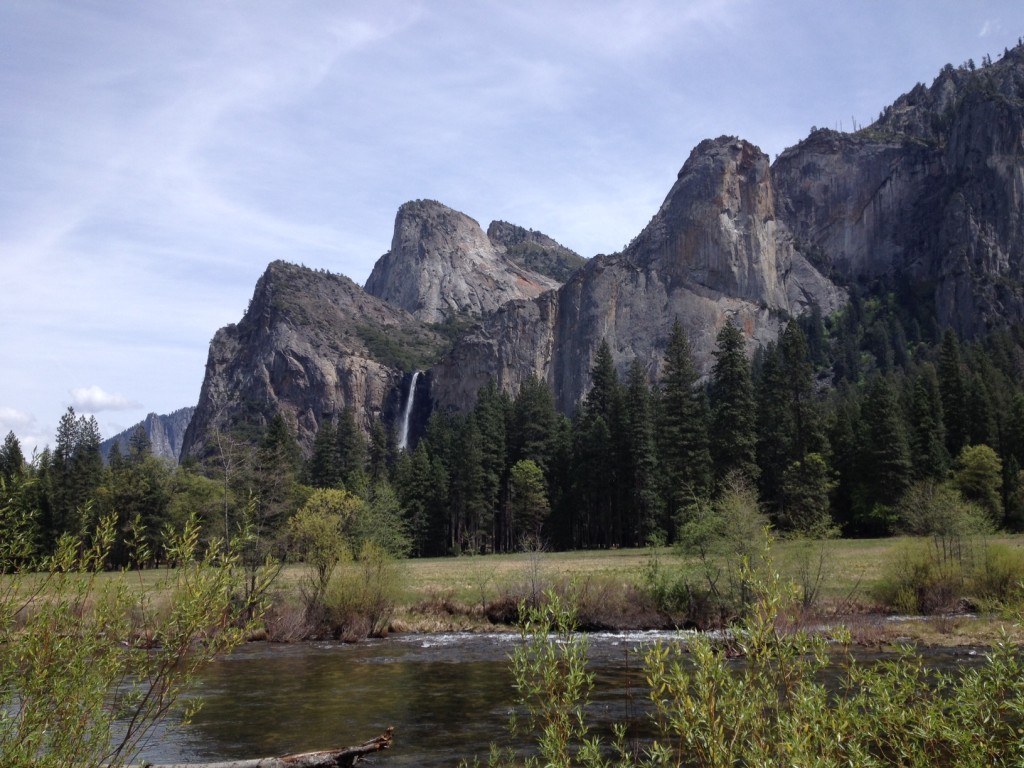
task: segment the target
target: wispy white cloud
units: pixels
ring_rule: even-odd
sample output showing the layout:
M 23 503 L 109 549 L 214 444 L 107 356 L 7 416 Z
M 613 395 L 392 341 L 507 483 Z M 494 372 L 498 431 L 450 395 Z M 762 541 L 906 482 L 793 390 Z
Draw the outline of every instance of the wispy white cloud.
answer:
M 97 385 L 81 388 L 74 388 L 70 391 L 73 406 L 89 412 L 129 410 L 140 407 L 138 403 L 118 393 L 108 393 Z

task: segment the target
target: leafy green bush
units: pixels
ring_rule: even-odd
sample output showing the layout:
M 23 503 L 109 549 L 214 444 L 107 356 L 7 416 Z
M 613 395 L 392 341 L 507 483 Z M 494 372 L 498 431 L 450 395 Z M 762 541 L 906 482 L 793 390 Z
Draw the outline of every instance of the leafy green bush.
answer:
M 755 490 L 748 483 L 737 481 L 731 483 L 717 501 L 695 498 L 683 512 L 679 526 L 677 553 L 680 557 L 678 564 L 671 569 L 658 559 L 652 559 L 642 575 L 641 583 L 648 598 L 657 609 L 678 617 L 680 624 L 705 628 L 725 626 L 744 612 L 749 601 L 748 569 L 743 565 L 758 562 L 768 542 L 768 521 L 760 508 Z
M 896 555 L 888 564 L 873 592 L 875 598 L 881 603 L 901 613 L 912 614 L 929 614 L 952 610 L 957 600 L 964 595 L 966 583 L 959 559 L 944 558 L 938 554 L 939 550 L 928 541 L 916 540 L 903 543 L 897 550 Z
M 235 598 L 240 594 L 238 556 L 215 541 L 200 548 L 200 526 L 193 516 L 182 532 L 165 540 L 167 556 L 178 565 L 161 573 L 161 580 L 140 595 L 125 572 L 105 573 L 117 532 L 115 515 L 102 517 L 87 537 L 63 535 L 53 556 L 27 567 L 25 542 L 0 537 L 0 561 L 7 571 L 0 579 L 0 764 L 8 768 L 120 765 L 130 761 L 157 722 L 176 713 L 203 663 L 243 642 L 258 611 Z M 0 517 L 15 515 L 10 495 L 0 494 Z M 195 700 L 185 707 L 185 718 L 198 707 Z
M 378 637 L 386 634 L 402 584 L 399 566 L 391 555 L 375 544 L 368 542 L 363 547 L 356 562 L 341 568 L 328 587 L 324 600 L 326 621 L 335 637 L 347 641 L 355 641 L 369 636 Z
M 890 659 L 862 665 L 840 650 L 849 640 L 848 633 L 836 631 L 832 640 L 820 634 L 786 629 L 786 621 L 799 599 L 798 589 L 783 586 L 777 575 L 764 576 L 747 569 L 745 575 L 752 594 L 751 609 L 734 630 L 732 646 L 742 658 L 738 663 L 710 635 L 697 635 L 685 647 L 679 643 L 657 644 L 645 653 L 644 670 L 657 733 L 651 740 L 626 747 L 624 726 L 616 727 L 611 745 L 594 736 L 586 715 L 593 679 L 586 669 L 586 639 L 573 633 L 573 614 L 553 597 L 541 609 L 525 610 L 524 644 L 514 653 L 512 668 L 527 727 L 513 720 L 513 732 L 530 737 L 538 756 L 523 756 L 522 751 L 492 749 L 490 764 L 600 768 L 619 766 L 722 768 L 734 766 L 901 767 L 963 766 L 978 768 L 1020 766 L 1024 758 L 1024 664 L 1016 646 L 1006 637 L 991 650 L 982 666 L 945 673 L 933 669 L 908 646 Z
M 1019 609 L 1024 601 L 1024 552 L 1006 545 L 991 543 L 981 551 L 970 579 L 970 591 L 973 598 L 983 607 Z

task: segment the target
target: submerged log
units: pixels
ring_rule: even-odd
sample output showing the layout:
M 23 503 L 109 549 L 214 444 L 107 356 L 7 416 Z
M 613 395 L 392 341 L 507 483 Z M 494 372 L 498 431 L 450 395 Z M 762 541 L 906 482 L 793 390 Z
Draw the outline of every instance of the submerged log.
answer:
M 358 760 L 366 755 L 390 748 L 393 737 L 393 728 L 388 728 L 382 735 L 356 746 L 341 749 L 320 751 L 284 756 L 205 763 L 146 764 L 129 768 L 347 768 L 355 765 Z

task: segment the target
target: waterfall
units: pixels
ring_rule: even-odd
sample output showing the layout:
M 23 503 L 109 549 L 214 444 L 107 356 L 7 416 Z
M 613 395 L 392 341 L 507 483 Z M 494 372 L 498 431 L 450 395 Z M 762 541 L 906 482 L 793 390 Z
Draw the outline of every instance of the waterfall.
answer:
M 399 450 L 407 450 L 408 444 L 409 424 L 413 408 L 417 380 L 421 372 L 417 371 L 413 373 L 407 397 L 402 415 L 402 421 L 399 436 Z

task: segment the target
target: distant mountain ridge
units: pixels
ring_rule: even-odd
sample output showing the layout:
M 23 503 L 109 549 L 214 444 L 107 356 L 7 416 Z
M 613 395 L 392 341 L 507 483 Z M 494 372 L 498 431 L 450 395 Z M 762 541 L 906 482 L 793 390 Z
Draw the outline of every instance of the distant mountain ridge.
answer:
M 185 433 L 196 409 L 195 406 L 188 406 L 164 415 L 148 414 L 145 420 L 102 442 L 100 448 L 104 461 L 108 459 L 110 451 L 114 444 L 118 444 L 122 454 L 126 454 L 131 436 L 139 426 L 143 427 L 149 438 L 153 455 L 177 463 L 181 454 Z
M 588 390 L 595 351 L 606 340 L 621 375 L 635 358 L 656 381 L 672 323 L 682 323 L 702 373 L 710 369 L 715 336 L 727 321 L 743 330 L 749 352 L 773 340 L 790 319 L 816 308 L 826 316 L 845 305 L 848 288 L 896 294 L 921 305 L 918 314 L 939 328 L 950 327 L 969 338 L 1004 324 L 1024 322 L 1024 48 L 1018 47 L 981 69 L 944 67 L 930 87 L 919 84 L 882 111 L 878 122 L 849 134 L 819 129 L 771 162 L 761 150 L 741 138 L 725 136 L 701 142 L 689 155 L 659 211 L 623 252 L 583 260 L 545 235 L 505 222 L 493 222 L 485 233 L 472 218 L 434 201 L 413 201 L 398 209 L 391 249 L 375 265 L 364 290 L 340 276 L 275 262 L 259 281 L 252 304 L 240 324 L 220 330 L 211 347 L 201 399 L 183 451 L 201 454 L 213 429 L 266 425 L 277 411 L 287 414 L 307 452 L 318 425 L 351 406 L 366 429 L 376 417 L 393 426 L 414 370 L 419 370 L 416 404 L 422 422 L 431 409 L 466 411 L 489 378 L 512 394 L 531 376 L 548 383 L 562 412 L 572 412 Z

